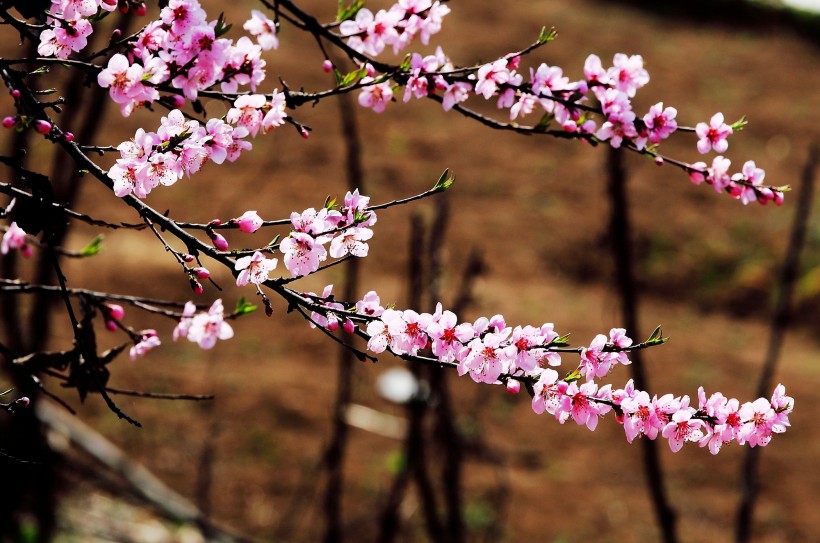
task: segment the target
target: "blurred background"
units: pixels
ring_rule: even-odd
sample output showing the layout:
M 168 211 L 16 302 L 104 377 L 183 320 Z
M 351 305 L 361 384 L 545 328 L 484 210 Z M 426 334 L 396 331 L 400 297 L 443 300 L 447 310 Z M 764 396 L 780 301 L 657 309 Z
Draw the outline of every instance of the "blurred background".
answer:
M 465 321 L 502 312 L 511 326 L 551 322 L 577 346 L 623 323 L 613 244 L 605 149 L 579 143 L 497 132 L 424 101 L 391 104 L 381 116 L 351 103 L 361 134 L 364 193 L 379 203 L 425 191 L 447 167 L 458 176 L 447 196 L 447 230 L 431 237 L 441 248 L 440 300 L 454 305 L 465 282 L 465 264 L 478 254 L 481 273 L 470 275 L 472 297 L 458 316 Z M 87 423 L 220 524 L 259 541 L 314 541 L 327 536 L 328 450 L 334 442 L 339 358 L 336 346 L 275 300 L 272 319 L 259 311 L 235 323 L 236 336 L 208 351 L 169 339 L 174 325 L 130 310 L 125 319 L 133 328 L 157 327 L 164 345 L 133 363 L 121 358 L 112 365 L 111 386 L 149 391 L 216 395 L 212 402 L 161 401 L 117 396 L 119 406 L 144 424 L 140 430 L 119 420 L 96 395 L 81 405 L 70 390 L 62 393 Z M 559 65 L 572 80 L 581 77 L 585 57 L 595 52 L 607 66 L 616 52 L 642 55 L 651 80 L 634 101 L 639 112 L 659 101 L 678 108 L 678 123 L 693 126 L 721 110 L 729 122 L 747 116 L 749 127 L 731 138 L 728 155 L 736 170 L 749 158 L 767 171 L 766 182 L 797 186 L 812 143 L 820 139 L 820 60 L 817 15 L 768 10 L 747 2 L 689 2 L 660 7 L 637 1 L 507 2 L 450 2 L 452 11 L 435 40 L 458 65 L 486 62 L 534 42 L 542 26 L 557 28 L 558 39 L 523 60 L 521 66 Z M 691 184 L 681 171 L 624 153 L 640 325 L 631 337 L 644 340 L 659 323 L 671 341 L 643 354 L 651 393 L 696 396 L 698 386 L 746 401 L 753 398 L 767 346 L 776 287 L 799 194 L 787 193 L 784 207 L 746 205 Z M 500 387 L 479 386 L 450 372 L 447 376 L 451 428 L 460 438 L 462 536 L 468 541 L 651 541 L 659 538 L 637 443 L 629 445 L 611 414 L 594 431 L 532 414 L 528 395 L 510 396 Z M 344 135 L 338 102 L 329 100 L 291 113 L 314 130 L 307 141 L 288 125 L 254 141 L 255 150 L 231 165 L 208 165 L 197 177 L 149 195 L 148 204 L 194 222 L 233 217 L 255 208 L 264 219 L 282 218 L 347 191 Z M 760 464 L 761 489 L 753 523 L 753 541 L 811 541 L 820 526 L 814 511 L 820 497 L 820 427 L 815 422 L 820 381 L 820 225 L 815 202 L 794 299 L 794 317 L 775 376 L 796 400 L 791 429 L 763 451 Z M 376 363 L 349 364 L 351 403 L 371 410 L 347 411 L 346 452 L 335 472 L 342 480 L 340 530 L 348 541 L 373 541 L 398 479 L 407 473 L 408 450 L 403 436 L 415 410 L 379 396 L 376 385 L 382 373 L 407 364 L 385 355 Z M 194 541 L 200 535 L 137 499 L 122 499 L 119 486 L 76 451 L 71 466 L 60 475 L 58 530 L 61 541 Z M 658 448 L 669 504 L 677 512 L 680 541 L 731 541 L 745 449 L 729 445 L 716 457 L 692 445 L 673 455 L 662 441 Z M 186 301 L 190 289 L 176 262 L 145 232 L 107 232 L 103 250 L 93 261 L 69 261 L 65 266 L 71 286 Z M 416 290 L 407 279 L 412 242 L 435 231 L 435 201 L 381 211 L 368 258 L 362 262 L 358 296 L 377 289 L 384 303 L 406 308 Z M 266 55 L 268 74 L 262 93 L 286 83 L 293 89 L 320 90 L 332 85 L 314 41 L 283 22 L 279 49 Z M 398 502 L 398 541 L 428 541 L 425 489 L 410 479 Z M 448 453 L 431 414 L 419 420 L 429 478 L 443 516 L 448 481 L 441 476 Z M 141 110 L 125 120 L 110 106 L 95 144 L 115 144 L 131 137 L 138 126 L 156 127 L 157 116 Z M 139 220 L 113 204 L 106 190 L 90 177 L 83 181 L 75 208 L 111 220 Z M 257 3 L 203 3 L 213 19 L 223 10 L 237 32 Z M 242 292 L 221 269 L 214 278 L 225 290 L 207 287 L 202 302 L 221 297 L 231 308 Z M 662 147 L 667 155 L 694 163 L 696 136 L 680 134 Z M 327 284 L 343 285 L 345 269 L 339 267 L 296 283 L 301 290 L 319 292 Z M 57 319 L 48 343 L 54 348 L 70 346 L 72 330 Z M 299 2 L 324 22 L 334 18 L 336 2 Z M 67 240 L 68 247 L 82 247 L 97 233 L 78 224 Z M 50 144 L 38 144 L 30 154 L 31 165 L 52 153 Z M 618 368 L 609 379 L 619 387 L 631 377 L 628 368 Z M 210 117 L 226 112 L 221 104 L 204 102 Z M 261 246 L 275 234 L 267 230 L 253 239 Z

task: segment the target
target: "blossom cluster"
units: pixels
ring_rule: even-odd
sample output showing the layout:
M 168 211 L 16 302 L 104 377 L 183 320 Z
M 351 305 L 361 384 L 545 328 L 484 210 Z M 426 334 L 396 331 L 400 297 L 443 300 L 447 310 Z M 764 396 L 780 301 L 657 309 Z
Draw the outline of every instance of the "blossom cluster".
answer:
M 159 129 L 155 132 L 147 132 L 141 128 L 137 130 L 133 139 L 120 144 L 117 148 L 121 156 L 107 173 L 113 182 L 115 194 L 121 197 L 131 194 L 143 199 L 158 185 L 172 185 L 184 176 L 196 173 L 209 160 L 221 165 L 225 160 L 236 161 L 242 152 L 252 148 L 252 144 L 243 138 L 255 135 L 260 129 L 264 132 L 285 123 L 284 98 L 275 90 L 270 101 L 261 95 L 247 95 L 238 98 L 226 116 L 227 121 L 212 117 L 204 126 L 194 119 L 188 120 L 180 110 L 172 110 L 166 117 L 162 117 Z
M 324 207 L 318 211 L 313 208 L 309 208 L 301 213 L 293 212 L 290 218 L 293 230 L 280 244 L 279 248 L 283 255 L 283 263 L 294 278 L 315 272 L 328 256 L 339 259 L 348 255 L 359 257 L 367 256 L 369 249 L 367 242 L 374 235 L 369 227 L 376 223 L 377 218 L 375 212 L 368 208 L 370 198 L 359 194 L 357 189 L 346 194 L 342 206 L 338 209 Z M 329 248 L 324 247 L 329 243 Z
M 88 37 L 94 32 L 90 19 L 102 11 L 110 12 L 116 9 L 118 4 L 118 0 L 52 0 L 46 21 L 49 26 L 39 36 L 38 54 L 45 57 L 53 56 L 60 59 L 67 59 L 72 52 L 78 52 L 85 48 L 88 42 Z M 143 15 L 145 7 L 142 3 L 140 11 Z
M 397 54 L 406 47 L 418 36 L 423 44 L 428 45 L 430 36 L 440 31 L 443 17 L 450 12 L 450 8 L 438 1 L 424 0 L 401 0 L 386 10 L 380 10 L 375 13 L 366 8 L 360 9 L 353 20 L 342 21 L 339 28 L 341 35 L 347 39 L 347 45 L 357 52 L 372 56 L 378 55 L 388 46 L 392 47 L 394 53 Z
M 605 68 L 600 58 L 593 54 L 587 57 L 583 68 L 584 78 L 574 81 L 563 74 L 563 68 L 542 63 L 536 68 L 529 68 L 529 75 L 519 72 L 520 56 L 505 57 L 470 70 L 457 70 L 439 46 L 434 54 L 423 57 L 417 53 L 413 54 L 399 83 L 375 75 L 372 65 L 366 64 L 368 76 L 360 80 L 364 86 L 359 96 L 359 104 L 381 114 L 394 98 L 398 84 L 404 84 L 403 102 L 437 94 L 446 111 L 476 95 L 488 100 L 495 99 L 498 109 L 508 110 L 511 122 L 532 114 L 541 114 L 540 127 L 546 121 L 557 124 L 561 131 L 594 141 L 606 142 L 617 149 L 626 144 L 639 151 L 651 151 L 662 165 L 664 160 L 653 149 L 679 129 L 676 109 L 658 101 L 643 116 L 634 110 L 632 101 L 638 91 L 650 81 L 640 55 L 614 54 L 612 66 Z M 718 192 L 724 192 L 746 204 L 750 201 L 782 203 L 783 197 L 782 189 L 760 186 L 764 173 L 752 163 L 753 176 L 745 170 L 733 176 L 712 174 L 703 162 L 685 166 L 694 182 L 709 181 Z M 698 123 L 693 130 L 698 138 L 696 148 L 702 155 L 712 150 L 723 154 L 728 148 L 728 136 L 733 133 L 733 127 L 725 123 L 723 113 L 715 113 L 708 123 Z M 715 159 L 719 164 L 728 163 L 728 159 L 720 156 Z
M 647 392 L 636 389 L 631 379 L 622 389 L 614 389 L 610 383 L 600 386 L 596 380 L 605 377 L 618 365 L 631 364 L 627 354 L 634 342 L 622 328 L 612 328 L 608 335 L 598 334 L 587 347 L 575 350 L 567 348 L 565 338 L 557 335 L 551 322 L 540 326 L 508 327 L 503 316 L 481 317 L 474 322 L 459 323 L 455 314 L 438 304 L 434 314 L 384 308 L 377 293 L 371 291 L 349 309 L 366 319 L 367 350 L 376 354 L 388 351 L 398 355 L 415 356 L 426 349 L 443 365 L 455 366 L 459 375 L 469 375 L 476 383 L 505 384 L 509 392 L 518 393 L 522 381 L 532 386 L 532 409 L 536 414 L 550 413 L 562 424 L 571 419 L 593 431 L 597 426 L 599 418 L 614 410 L 617 422 L 622 424 L 629 442 L 640 436 L 655 440 L 659 435 L 667 440 L 672 451 L 678 452 L 685 442 L 694 442 L 717 454 L 723 445 L 734 441 L 741 445 L 766 446 L 774 433 L 785 432 L 794 403 L 779 384 L 770 399 L 761 398 L 743 404 L 718 392 L 707 398 L 703 387 L 698 390 L 698 407 L 692 407 L 688 396 L 676 397 L 670 394 L 651 397 Z M 341 319 L 348 333 L 356 330 L 344 304 L 333 299 L 331 286 L 327 286 L 320 297 L 312 293 L 304 295 L 322 307 L 311 315 L 311 325 L 336 330 Z M 579 352 L 579 364 L 562 378 L 555 368 L 561 365 L 561 350 Z
M 265 78 L 265 62 L 261 57 L 261 50 L 278 46 L 273 21 L 254 9 L 251 19 L 245 23 L 245 29 L 257 38 L 259 44 L 244 35 L 235 41 L 219 37 L 224 31 L 221 21 L 207 21 L 207 14 L 196 0 L 172 0 L 160 11 L 160 18 L 147 24 L 128 46 L 127 56 L 119 53 L 113 55 L 98 76 L 98 84 L 104 88 L 109 88 L 110 96 L 119 105 L 123 115 L 128 116 L 136 106 L 155 101 L 161 98 L 156 86 L 167 82 L 190 100 L 195 100 L 199 92 L 217 85 L 226 93 L 235 93 L 240 85 L 248 85 L 253 92 Z M 174 96 L 174 103 L 179 106 L 179 98 Z

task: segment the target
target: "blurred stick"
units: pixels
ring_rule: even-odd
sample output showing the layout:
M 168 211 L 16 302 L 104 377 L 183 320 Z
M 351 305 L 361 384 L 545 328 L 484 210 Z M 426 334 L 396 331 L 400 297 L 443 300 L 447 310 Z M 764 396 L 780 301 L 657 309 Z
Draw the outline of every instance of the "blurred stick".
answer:
M 625 328 L 633 335 L 639 332 L 637 291 L 632 263 L 631 229 L 626 186 L 627 181 L 623 161 L 623 155 L 619 150 L 609 147 L 607 155 L 608 191 L 611 206 L 610 231 L 612 238 L 611 245 L 615 262 L 619 297 Z M 657 521 L 665 543 L 673 543 L 677 542 L 676 525 L 676 514 L 669 504 L 666 494 L 662 469 L 658 455 L 656 441 L 642 438 L 640 444 L 643 457 L 643 466 Z M 630 366 L 636 388 L 648 391 L 648 381 L 640 351 L 635 351 L 630 354 L 632 362 Z
M 461 543 L 464 539 L 464 524 L 462 516 L 462 478 L 463 444 L 455 422 L 455 416 L 447 379 L 448 373 L 441 368 L 431 367 L 429 371 L 431 392 L 437 401 L 434 408 L 435 422 L 435 433 L 443 459 L 441 470 L 442 489 L 446 508 L 446 521 L 447 541 L 454 543 Z M 441 300 L 440 287 L 443 267 L 442 248 L 448 225 L 449 211 L 449 192 L 445 192 L 436 201 L 436 215 L 427 242 L 429 272 L 428 295 L 428 309 L 434 310 L 437 302 Z M 454 311 L 461 309 L 454 307 Z
M 815 176 L 820 152 L 820 147 L 814 143 L 810 148 L 808 158 L 802 174 L 800 187 L 794 199 L 797 203 L 789 244 L 784 260 L 777 288 L 777 297 L 770 324 L 770 334 L 768 347 L 756 393 L 756 397 L 767 397 L 771 390 L 774 375 L 783 341 L 791 319 L 791 309 L 793 294 L 800 267 L 800 255 L 806 240 L 806 234 L 812 206 Z M 745 543 L 750 541 L 754 507 L 759 487 L 758 478 L 758 466 L 762 448 L 747 448 L 741 470 L 741 497 L 738 506 L 736 524 L 736 542 Z
M 326 529 L 324 541 L 329 543 L 343 540 L 341 507 L 343 488 L 343 463 L 347 444 L 348 426 L 345 421 L 345 414 L 352 397 L 352 378 L 354 366 L 354 356 L 351 350 L 341 346 L 339 352 L 337 391 L 334 404 L 332 437 L 324 456 L 328 477 L 323 501 L 326 523 Z M 364 191 L 361 151 L 361 138 L 356 119 L 356 108 L 350 95 L 341 95 L 338 102 L 345 146 L 345 168 L 348 187 L 352 191 L 358 188 Z M 347 264 L 345 269 L 344 300 L 356 300 L 360 273 L 359 259 L 353 258 Z

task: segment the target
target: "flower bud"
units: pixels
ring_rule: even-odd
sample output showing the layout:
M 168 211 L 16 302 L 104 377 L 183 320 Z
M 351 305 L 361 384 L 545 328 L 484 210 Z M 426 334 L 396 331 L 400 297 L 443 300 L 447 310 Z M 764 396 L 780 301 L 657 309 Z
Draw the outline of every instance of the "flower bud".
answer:
M 328 59 L 326 59 L 323 63 L 323 71 L 328 73 L 332 71 L 333 67 L 333 66 L 332 62 Z
M 506 383 L 506 387 L 507 391 L 511 394 L 518 394 L 520 391 L 520 385 L 521 387 L 520 381 L 513 379 L 507 379 Z
M 192 268 L 192 273 L 198 277 L 200 279 L 208 279 L 211 275 L 208 269 L 203 267 Z
M 27 396 L 23 396 L 14 401 L 15 405 L 22 407 L 26 407 L 30 405 L 30 400 Z
M 305 127 L 301 127 L 300 130 L 300 134 L 304 139 L 308 139 L 310 137 L 310 133 L 309 132 Z
M 658 166 L 662 166 L 664 165 L 664 161 L 663 157 L 659 156 L 656 156 L 654 160 L 655 164 Z
M 136 15 L 141 17 L 146 15 L 147 11 L 146 5 L 144 3 L 140 3 L 133 6 L 133 13 Z
M 8 116 L 4 118 L 3 117 L 2 124 L 3 127 L 8 129 L 12 128 L 16 125 L 18 121 L 18 117 L 14 116 Z
M 217 233 L 213 233 L 211 237 L 213 243 L 215 248 L 221 251 L 229 251 L 229 246 L 227 240 L 221 234 Z
M 231 221 L 238 225 L 240 231 L 247 233 L 254 233 L 263 225 L 263 221 L 255 210 L 247 211 L 240 217 Z
M 21 94 L 19 90 L 17 89 L 13 89 L 10 91 L 10 95 L 15 99 L 19 99 Z
M 199 295 L 203 293 L 204 292 L 204 288 L 200 282 L 193 278 L 192 277 L 190 281 L 192 289 L 193 290 L 195 294 Z
M 353 334 L 356 328 L 355 323 L 354 325 L 353 321 L 348 318 L 344 320 L 343 327 L 344 331 L 350 334 Z
M 47 134 L 52 130 L 52 125 L 48 122 L 41 120 L 36 120 L 31 124 L 37 132 L 43 135 Z
M 118 0 L 102 0 L 103 3 L 109 6 L 115 6 L 118 4 Z
M 518 68 L 521 60 L 521 57 L 522 56 L 518 55 L 509 60 L 508 65 L 510 69 L 514 70 Z
M 122 35 L 122 31 L 120 29 L 116 29 L 112 31 L 111 37 L 111 41 L 115 41 L 119 39 Z
M 782 192 L 778 191 L 774 191 L 773 196 L 774 194 L 774 204 L 778 206 L 782 205 L 784 201 L 784 195 Z
M 110 319 L 106 319 L 105 322 L 105 327 L 108 331 L 113 332 L 117 331 L 118 327 L 116 322 L 115 321 Z
M 733 197 L 738 198 L 743 191 L 743 187 L 739 185 L 734 183 L 730 183 L 726 188 L 727 192 Z
M 169 98 L 173 106 L 178 109 L 184 107 L 185 103 L 185 99 L 183 96 L 177 95 L 173 95 Z
M 375 69 L 370 63 L 366 63 L 368 64 L 365 64 L 365 71 L 367 76 L 369 77 L 373 77 L 375 73 Z
M 130 8 L 129 4 L 127 0 L 120 0 L 118 3 L 118 7 L 121 13 L 126 14 L 129 12 L 129 8 Z
M 185 253 L 187 254 L 181 254 L 181 258 L 187 263 L 193 262 L 195 259 L 195 257 L 193 255 Z
M 124 310 L 122 306 L 117 304 L 105 304 L 108 309 L 108 315 L 110 318 L 118 321 L 122 319 L 124 315 Z
M 70 132 L 65 132 L 63 135 L 65 141 L 68 142 L 73 142 L 74 140 L 74 134 Z

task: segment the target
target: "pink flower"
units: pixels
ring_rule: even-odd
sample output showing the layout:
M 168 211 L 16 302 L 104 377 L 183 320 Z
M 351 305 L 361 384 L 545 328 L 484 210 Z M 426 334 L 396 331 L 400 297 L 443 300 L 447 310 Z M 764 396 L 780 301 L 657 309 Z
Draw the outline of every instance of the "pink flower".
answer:
M 662 436 L 669 440 L 670 449 L 674 452 L 678 452 L 686 441 L 696 442 L 701 440 L 704 436 L 705 423 L 701 420 L 692 418 L 693 413 L 690 408 L 682 408 L 672 415 L 672 420 L 663 429 Z
M 699 138 L 697 145 L 698 151 L 702 154 L 708 153 L 710 149 L 714 149 L 717 153 L 724 153 L 728 148 L 728 144 L 727 137 L 733 133 L 733 129 L 728 125 L 724 123 L 724 117 L 722 113 L 716 113 L 711 119 L 708 125 L 704 122 L 696 124 L 696 133 Z
M 269 279 L 270 272 L 274 270 L 277 264 L 277 259 L 267 259 L 261 252 L 257 251 L 251 256 L 247 256 L 237 259 L 235 265 L 235 270 L 241 270 L 237 277 L 236 282 L 237 286 L 245 286 L 250 282 L 258 285 L 263 283 Z
M 762 194 L 761 190 L 754 187 L 759 187 L 765 177 L 765 172 L 762 168 L 757 168 L 754 161 L 747 161 L 742 168 L 742 173 L 732 175 L 732 181 L 737 182 L 741 185 L 739 197 L 743 203 L 745 205 L 752 201 L 758 200 L 758 195 Z
M 250 34 L 256 37 L 258 43 L 263 50 L 278 49 L 278 43 L 275 22 L 267 17 L 265 14 L 257 10 L 251 10 L 252 17 L 244 23 L 243 28 Z
M 372 230 L 365 228 L 359 228 L 356 227 L 345 230 L 334 237 L 331 243 L 329 253 L 332 258 L 341 258 L 348 254 L 358 257 L 365 257 L 368 253 L 369 247 L 366 241 L 372 238 L 373 234 Z
M 393 91 L 388 81 L 376 84 L 366 84 L 371 83 L 376 80 L 371 77 L 366 77 L 361 80 L 361 83 L 366 85 L 363 89 L 358 98 L 358 101 L 361 106 L 370 108 L 377 113 L 382 113 L 385 109 L 387 105 L 391 100 L 393 95 Z
M 454 106 L 467 100 L 473 89 L 471 84 L 464 82 L 458 82 L 447 85 L 445 92 L 442 98 L 442 106 L 445 111 L 449 111 Z
M 232 338 L 234 334 L 232 327 L 224 320 L 224 311 L 221 299 L 217 299 L 212 305 L 207 312 L 199 313 L 192 317 L 187 330 L 187 337 L 189 341 L 197 343 L 203 349 L 209 349 L 213 347 L 217 340 L 226 340 Z
M 147 329 L 140 332 L 139 333 L 141 337 L 140 341 L 130 348 L 130 358 L 133 362 L 137 358 L 143 356 L 148 352 L 161 344 L 155 329 Z
M 280 250 L 284 255 L 284 262 L 286 267 L 294 277 L 303 276 L 312 273 L 318 269 L 321 261 L 324 261 L 327 257 L 327 251 L 318 241 L 308 234 L 301 232 L 292 232 L 289 237 L 284 239 L 280 245 Z
M 630 97 L 635 97 L 636 90 L 647 84 L 649 80 L 649 74 L 643 67 L 643 58 L 639 55 L 628 56 L 622 53 L 614 54 L 613 65 L 607 72 L 608 82 L 620 91 L 625 93 Z
M 553 415 L 562 395 L 555 385 L 558 380 L 558 373 L 550 367 L 542 371 L 538 380 L 533 387 L 534 393 L 532 400 L 532 409 L 537 414 L 542 414 L 546 411 Z M 560 383 L 567 384 L 560 380 Z
M 250 211 L 246 211 L 241 217 L 232 220 L 238 224 L 240 231 L 247 233 L 254 233 L 262 226 L 264 222 L 254 209 Z
M 477 73 L 477 82 L 475 88 L 475 93 L 483 96 L 488 100 L 498 90 L 499 86 L 510 81 L 513 76 L 508 68 L 506 59 L 500 59 L 492 63 L 481 66 Z
M 12 249 L 19 249 L 25 258 L 29 258 L 32 253 L 31 249 L 26 240 L 26 232 L 18 226 L 16 222 L 12 222 L 4 234 L 0 243 L 0 254 L 6 255 Z
M 362 314 L 375 317 L 383 315 L 384 309 L 380 304 L 380 298 L 375 291 L 369 291 L 362 299 L 356 303 L 356 312 Z
M 663 102 L 659 102 L 651 107 L 649 111 L 643 118 L 644 123 L 648 131 L 648 139 L 651 144 L 657 144 L 668 137 L 678 128 L 675 119 L 678 110 L 672 107 L 663 108 Z
M 262 134 L 266 134 L 274 127 L 282 126 L 286 121 L 287 115 L 285 111 L 286 103 L 284 94 L 274 90 L 270 101 L 266 106 L 268 109 L 262 121 Z

